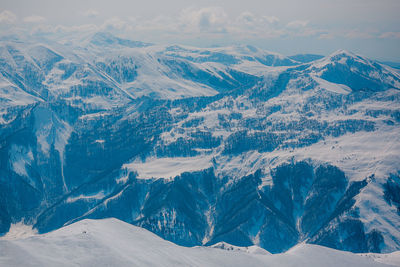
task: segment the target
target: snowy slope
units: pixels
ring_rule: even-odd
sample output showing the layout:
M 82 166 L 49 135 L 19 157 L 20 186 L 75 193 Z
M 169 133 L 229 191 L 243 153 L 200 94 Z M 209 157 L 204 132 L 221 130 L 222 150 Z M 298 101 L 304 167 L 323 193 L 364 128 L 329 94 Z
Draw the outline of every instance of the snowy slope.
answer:
M 0 40 L 0 62 L 4 63 L 0 66 L 1 88 L 8 87 L 7 92 L 4 88 L 1 97 L 12 104 L 17 105 L 25 98 L 24 104 L 33 102 L 19 90 L 30 94 L 32 99 L 39 98 L 49 101 L 62 100 L 76 106 L 91 107 L 95 109 L 109 109 L 125 104 L 131 99 L 146 96 L 164 99 L 173 99 L 200 96 L 211 96 L 225 90 L 229 90 L 241 86 L 240 77 L 247 77 L 256 79 L 253 74 L 242 71 L 239 65 L 250 60 L 245 55 L 237 53 L 235 49 L 228 49 L 214 52 L 225 57 L 238 58 L 232 67 L 219 60 L 203 61 L 195 61 L 185 56 L 187 52 L 171 53 L 169 46 L 157 46 L 118 38 L 109 34 L 96 33 L 89 41 L 83 41 L 78 46 L 64 45 L 51 41 L 42 40 L 39 44 L 37 40 L 27 40 L 23 38 L 14 40 Z M 297 63 L 280 55 L 272 54 L 258 50 L 254 56 L 271 57 L 271 67 L 277 61 L 282 60 L 290 65 Z M 205 50 L 199 50 L 192 56 L 200 59 Z M 266 66 L 253 58 L 250 59 L 260 66 Z M 11 96 L 9 92 L 11 88 L 15 91 Z
M 238 247 L 256 245 L 274 253 L 286 251 L 300 243 L 310 243 L 353 252 L 392 252 L 400 249 L 400 157 L 400 81 L 398 71 L 348 51 L 338 51 L 326 57 L 301 63 L 280 55 L 249 46 L 210 48 L 153 45 L 119 38 L 108 34 L 97 34 L 59 43 L 54 40 L 4 39 L 0 43 L 0 212 L 0 234 L 7 232 L 10 226 L 21 221 L 32 224 L 42 234 L 85 218 L 102 218 L 115 217 L 131 224 L 143 227 L 170 241 L 186 246 L 222 244 L 226 242 Z
M 107 219 L 103 220 L 84 220 L 47 234 L 6 240 L 0 240 L 0 265 L 5 266 L 115 266 L 283 266 L 341 266 L 345 267 L 368 266 L 390 266 L 384 264 L 387 258 L 383 257 L 377 258 L 382 263 L 372 260 L 376 258 L 367 255 L 361 256 L 346 252 L 342 252 L 318 246 L 308 245 L 300 245 L 283 254 L 271 255 L 252 248 L 246 249 L 230 249 L 230 245 L 210 247 L 194 247 L 190 248 L 178 246 L 160 238 L 150 232 L 115 219 Z M 398 254 L 393 253 L 387 261 L 394 263 L 398 258 Z

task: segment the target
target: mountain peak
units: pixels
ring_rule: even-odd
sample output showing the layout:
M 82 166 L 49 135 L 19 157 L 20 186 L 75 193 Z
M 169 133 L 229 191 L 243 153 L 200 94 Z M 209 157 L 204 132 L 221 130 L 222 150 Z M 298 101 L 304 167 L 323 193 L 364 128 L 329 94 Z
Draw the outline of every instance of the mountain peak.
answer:
M 362 56 L 356 54 L 347 50 L 341 49 L 340 49 L 320 59 L 313 62 L 311 62 L 311 66 L 315 68 L 322 68 L 328 65 L 335 64 L 341 64 L 345 65 L 352 64 L 356 62 L 360 63 L 364 65 L 371 65 L 371 61 L 368 59 Z M 352 60 L 349 63 L 348 60 Z
M 340 49 L 338 50 L 337 50 L 331 54 L 330 55 L 329 57 L 339 56 L 343 56 L 354 57 L 356 56 L 354 53 L 344 49 Z
M 364 64 L 370 64 L 370 60 L 369 59 L 359 55 L 347 50 L 341 49 L 334 52 L 325 58 L 329 59 L 329 61 L 338 63 L 342 63 L 345 64 L 347 59 L 351 59 L 355 61 L 357 61 Z
M 313 62 L 309 66 L 308 71 L 321 78 L 332 83 L 346 85 L 354 91 L 366 90 L 371 91 L 376 91 L 385 90 L 389 88 L 400 88 L 400 79 L 399 74 L 374 61 L 346 50 L 342 50 L 338 50 L 328 56 Z

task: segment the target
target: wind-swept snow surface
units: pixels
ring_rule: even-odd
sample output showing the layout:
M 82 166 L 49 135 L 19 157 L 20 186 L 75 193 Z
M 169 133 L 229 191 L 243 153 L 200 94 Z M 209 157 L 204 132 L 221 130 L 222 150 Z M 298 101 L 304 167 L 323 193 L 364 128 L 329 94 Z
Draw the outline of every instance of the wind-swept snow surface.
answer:
M 283 254 L 277 254 L 259 253 L 263 249 L 253 247 L 245 248 L 239 248 L 225 244 L 212 247 L 195 247 L 189 248 L 179 246 L 164 240 L 146 230 L 123 222 L 116 219 L 107 219 L 103 220 L 84 220 L 47 234 L 14 240 L 0 240 L 0 266 L 7 266 L 306 266 L 310 267 L 317 266 L 348 266 L 352 267 L 361 266 L 365 267 L 372 266 L 389 266 L 384 263 L 386 258 L 382 257 L 377 258 L 381 263 L 374 261 L 375 257 L 369 254 L 359 255 L 330 249 L 318 246 L 301 244 Z M 393 253 L 388 258 L 393 263 L 400 255 Z

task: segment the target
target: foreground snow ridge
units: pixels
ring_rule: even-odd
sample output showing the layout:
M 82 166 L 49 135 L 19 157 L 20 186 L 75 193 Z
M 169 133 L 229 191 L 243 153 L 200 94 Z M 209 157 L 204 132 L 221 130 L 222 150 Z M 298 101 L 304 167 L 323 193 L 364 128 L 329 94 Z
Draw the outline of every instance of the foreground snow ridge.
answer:
M 226 243 L 220 243 L 210 247 L 182 247 L 165 240 L 146 230 L 112 218 L 111 219 L 95 220 L 86 219 L 46 234 L 10 240 L 0 240 L 0 266 L 310 266 L 352 266 L 400 266 L 400 254 L 396 252 L 391 254 L 355 254 L 331 249 L 314 245 L 301 244 L 282 254 L 271 254 L 261 248 L 255 247 L 243 248 L 232 246 Z

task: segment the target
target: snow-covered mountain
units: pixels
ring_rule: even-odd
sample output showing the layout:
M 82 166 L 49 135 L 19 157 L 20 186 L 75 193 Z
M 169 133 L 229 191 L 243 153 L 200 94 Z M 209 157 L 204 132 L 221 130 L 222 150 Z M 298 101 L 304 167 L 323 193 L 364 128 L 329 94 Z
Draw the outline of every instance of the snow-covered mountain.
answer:
M 34 235 L 29 237 L 19 238 L 7 237 L 0 241 L 0 265 L 5 266 L 152 266 L 275 266 L 279 267 L 294 266 L 341 266 L 345 267 L 362 266 L 393 266 L 400 263 L 399 253 L 385 254 L 364 254 L 360 255 L 335 250 L 314 245 L 301 244 L 282 254 L 273 255 L 258 247 L 237 247 L 224 243 L 217 244 L 212 247 L 183 247 L 164 240 L 144 229 L 136 227 L 115 219 L 106 219 L 104 220 L 84 220 L 43 235 Z
M 303 242 L 354 252 L 391 252 L 400 249 L 400 74 L 397 70 L 346 51 L 338 51 L 326 57 L 303 63 L 287 57 L 248 46 L 203 49 L 183 46 L 161 46 L 122 39 L 105 33 L 97 34 L 68 42 L 20 38 L 4 38 L 0 44 L 0 233 L 6 233 L 12 223 L 23 222 L 44 233 L 85 218 L 95 219 L 113 217 L 147 229 L 168 240 L 183 246 L 209 245 L 224 242 L 240 247 L 259 246 L 272 253 L 283 252 Z

